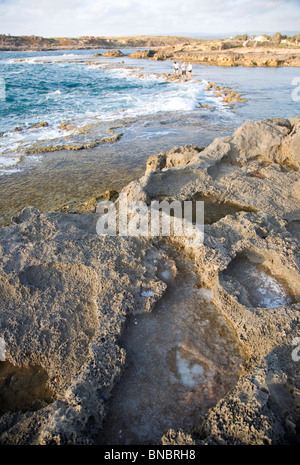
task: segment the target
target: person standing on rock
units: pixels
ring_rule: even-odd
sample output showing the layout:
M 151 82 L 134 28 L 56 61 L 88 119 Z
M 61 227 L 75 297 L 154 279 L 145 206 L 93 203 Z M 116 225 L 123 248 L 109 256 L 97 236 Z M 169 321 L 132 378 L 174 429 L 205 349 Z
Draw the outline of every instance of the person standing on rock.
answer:
M 192 65 L 190 62 L 188 65 L 188 78 L 191 79 L 192 71 Z
M 173 66 L 174 68 L 174 75 L 176 78 L 179 74 L 179 66 L 177 62 L 174 62 Z
M 183 61 L 181 69 L 182 71 L 182 76 L 186 76 L 186 63 L 184 62 Z

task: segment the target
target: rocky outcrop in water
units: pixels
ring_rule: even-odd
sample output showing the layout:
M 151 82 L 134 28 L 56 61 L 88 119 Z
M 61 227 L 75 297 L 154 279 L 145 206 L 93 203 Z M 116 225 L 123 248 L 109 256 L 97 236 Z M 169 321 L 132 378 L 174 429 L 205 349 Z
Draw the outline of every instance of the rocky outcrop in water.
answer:
M 103 53 L 102 55 L 106 57 L 122 57 L 125 55 L 119 50 L 110 50 L 108 51 Z
M 163 60 L 170 59 L 178 61 L 193 62 L 196 64 L 203 65 L 231 67 L 241 66 L 248 67 L 268 67 L 291 66 L 300 66 L 300 48 L 295 48 L 291 49 L 287 48 L 260 48 L 254 47 L 230 48 L 220 48 L 209 50 L 203 45 L 194 45 L 190 46 L 185 46 L 181 48 L 171 47 L 162 47 L 156 51 L 151 59 L 159 59 Z M 135 58 L 146 58 L 148 52 L 146 51 L 129 55 Z
M 150 313 L 165 293 L 168 285 L 159 274 L 159 265 L 167 260 L 170 247 L 194 265 L 198 275 L 197 289 L 219 311 L 219 319 L 232 327 L 232 344 L 239 344 L 244 359 L 237 382 L 203 414 L 200 422 L 191 430 L 169 428 L 162 436 L 162 444 L 299 444 L 300 413 L 299 408 L 299 317 L 300 203 L 299 168 L 300 118 L 246 122 L 230 136 L 217 139 L 207 147 L 186 146 L 149 158 L 144 176 L 126 186 L 115 203 L 116 208 L 125 194 L 129 203 L 141 202 L 148 207 L 152 201 L 204 201 L 204 243 L 192 245 L 186 236 L 157 237 L 99 236 L 95 231 L 100 212 L 83 214 L 43 213 L 29 206 L 14 218 L 11 225 L 0 230 L 0 287 L 1 291 L 0 336 L 6 341 L 6 361 L 0 364 L 11 392 L 0 398 L 0 444 L 87 444 L 100 443 L 107 402 L 112 389 L 121 377 L 126 375 L 126 349 L 120 344 L 120 336 L 129 315 Z M 28 386 L 28 376 L 21 379 L 13 371 L 13 366 L 41 369 L 47 374 L 47 396 L 41 388 L 39 404 L 14 408 L 12 398 Z M 131 212 L 133 220 L 138 211 L 133 208 Z
M 109 37 L 101 37 L 87 36 L 71 38 L 58 37 L 50 38 L 46 38 L 39 36 L 15 36 L 0 34 L 0 50 L 5 51 L 40 50 L 95 49 L 99 48 L 102 49 L 135 48 L 139 47 L 144 48 L 152 47 L 171 46 L 186 43 L 193 44 L 198 39 L 171 36 L 151 36 L 117 37 L 107 38 Z

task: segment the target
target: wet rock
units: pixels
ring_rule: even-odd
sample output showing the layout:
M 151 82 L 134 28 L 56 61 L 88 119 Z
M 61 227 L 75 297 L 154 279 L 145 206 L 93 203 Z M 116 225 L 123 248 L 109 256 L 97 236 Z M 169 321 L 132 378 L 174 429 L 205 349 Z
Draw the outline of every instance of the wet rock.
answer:
M 133 52 L 127 56 L 131 57 L 130 58 L 138 59 L 142 59 L 153 58 L 156 54 L 157 52 L 154 50 L 148 50 L 142 51 L 138 50 L 134 52 Z
M 38 410 L 55 401 L 50 385 L 47 374 L 44 370 L 37 366 L 25 367 L 19 367 L 9 363 L 9 362 L 4 361 L 0 363 L 0 407 L 2 410 L 13 411 L 18 411 L 25 412 Z
M 242 95 L 235 91 L 231 89 L 216 85 L 217 84 L 213 82 L 209 82 L 207 85 L 206 90 L 208 91 L 213 89 L 216 97 L 221 97 L 223 102 L 229 105 L 234 104 L 232 103 L 242 102 L 246 100 L 246 99 L 242 97 Z
M 32 125 L 31 128 L 47 127 L 48 127 L 48 123 L 44 121 L 43 122 L 37 123 Z
M 103 53 L 102 56 L 107 57 L 122 57 L 124 56 L 123 52 L 122 52 L 119 50 L 110 50 L 108 51 Z
M 169 151 L 160 153 L 156 155 L 150 157 L 147 161 L 146 168 L 146 172 L 159 169 L 160 170 L 174 167 L 187 165 L 192 159 L 195 156 L 205 148 L 200 148 L 194 145 L 189 145 L 184 147 L 175 147 Z

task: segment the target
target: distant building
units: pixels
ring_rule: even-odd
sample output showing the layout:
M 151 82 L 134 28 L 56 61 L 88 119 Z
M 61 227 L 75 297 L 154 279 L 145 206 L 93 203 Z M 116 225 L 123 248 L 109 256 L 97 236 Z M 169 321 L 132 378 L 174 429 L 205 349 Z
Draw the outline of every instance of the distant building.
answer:
M 255 36 L 254 39 L 255 40 L 259 42 L 266 41 L 267 39 L 265 35 L 260 35 L 262 36 Z

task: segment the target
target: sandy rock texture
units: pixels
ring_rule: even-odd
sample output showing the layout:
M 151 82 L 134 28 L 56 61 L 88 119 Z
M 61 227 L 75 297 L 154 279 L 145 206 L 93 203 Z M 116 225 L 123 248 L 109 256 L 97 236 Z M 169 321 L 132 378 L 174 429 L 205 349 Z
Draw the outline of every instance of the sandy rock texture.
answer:
M 214 50 L 209 52 L 200 50 L 182 50 L 182 52 L 174 52 L 174 59 L 187 60 L 191 60 L 201 64 L 223 66 L 230 66 L 260 67 L 263 66 L 267 67 L 290 66 L 300 66 L 300 54 L 298 49 L 261 49 L 245 47 L 227 50 Z
M 278 43 L 271 41 L 261 42 L 237 40 L 198 40 L 191 42 L 187 39 L 186 41 L 176 44 L 168 44 L 152 49 L 142 51 L 138 50 L 129 55 L 129 57 L 136 58 L 149 58 L 153 60 L 165 60 L 190 61 L 201 65 L 222 66 L 242 66 L 251 67 L 264 66 L 268 67 L 289 66 L 300 66 L 300 50 L 299 46 Z
M 121 57 L 125 55 L 119 50 L 110 50 L 108 51 L 103 53 L 103 56 L 108 57 Z
M 136 51 L 129 55 L 131 58 L 149 58 L 155 60 L 165 60 L 170 59 L 180 61 L 190 61 L 198 64 L 205 65 L 231 67 L 239 66 L 250 67 L 268 67 L 291 66 L 300 66 L 300 48 L 278 48 L 268 45 L 264 47 L 243 46 L 239 45 L 234 47 L 230 46 L 226 47 L 223 42 L 215 45 L 209 44 L 200 44 L 194 43 L 192 44 L 181 44 L 181 46 L 170 46 L 160 47 L 156 50 Z
M 207 209 L 204 243 L 203 247 L 189 247 L 184 238 L 173 237 L 194 260 L 197 266 L 202 286 L 213 290 L 214 300 L 221 312 L 233 325 L 247 355 L 244 369 L 235 389 L 209 411 L 194 438 L 194 444 L 260 444 L 299 443 L 300 414 L 299 389 L 299 364 L 292 357 L 294 337 L 299 337 L 299 257 L 299 205 L 299 164 L 300 118 L 288 119 L 276 119 L 244 123 L 233 135 L 215 140 L 210 146 L 203 150 L 193 146 L 177 149 L 149 158 L 145 176 L 125 189 L 130 200 L 140 199 L 149 204 L 153 199 L 166 200 L 204 200 Z M 245 287 L 238 277 L 226 279 L 226 270 L 237 267 L 243 260 L 262 266 L 269 274 L 283 283 L 290 300 L 273 308 L 261 306 L 251 300 L 249 294 L 259 292 L 253 280 Z M 170 431 L 163 438 L 163 444 L 177 444 L 188 443 L 193 437 L 181 432 Z M 182 151 L 182 165 L 171 162 Z
M 299 444 L 300 418 L 299 391 L 300 387 L 299 362 L 291 356 L 295 350 L 294 339 L 299 336 L 300 282 L 299 260 L 300 190 L 299 177 L 300 155 L 300 118 L 278 119 L 246 122 L 230 136 L 217 139 L 206 148 L 193 146 L 180 147 L 149 158 L 144 176 L 126 186 L 115 201 L 116 207 L 123 194 L 132 205 L 142 201 L 149 206 L 153 200 L 204 201 L 205 209 L 204 243 L 192 245 L 186 236 L 162 238 L 195 264 L 199 277 L 199 285 L 210 292 L 214 303 L 223 318 L 231 325 L 246 357 L 237 384 L 207 412 L 201 423 L 192 431 L 166 431 L 161 444 Z M 157 275 L 157 259 L 162 253 L 160 238 L 140 237 L 98 236 L 96 232 L 97 214 L 42 213 L 29 206 L 13 219 L 11 226 L 0 229 L 0 286 L 1 290 L 0 335 L 6 340 L 8 362 L 18 366 L 40 366 L 47 372 L 54 400 L 37 410 L 12 411 L 0 406 L 0 444 L 92 444 L 98 436 L 106 413 L 105 405 L 112 388 L 124 372 L 126 353 L 118 341 L 127 316 L 136 313 L 150 312 L 166 290 L 166 285 Z M 271 283 L 270 294 L 280 286 L 281 291 L 275 304 L 262 285 L 252 273 L 253 269 Z M 251 271 L 243 281 L 243 266 Z
M 0 443 L 8 444 L 86 443 L 90 441 L 94 423 L 101 423 L 104 410 L 103 405 L 113 383 L 118 379 L 125 355 L 116 342 L 127 314 L 150 311 L 155 301 L 161 297 L 166 285 L 155 277 L 155 269 L 147 265 L 147 249 L 151 254 L 149 245 L 133 238 L 101 237 L 97 235 L 94 217 L 57 213 L 43 214 L 29 206 L 14 220 L 14 224 L 1 230 L 1 307 L 0 320 L 1 334 L 6 344 L 6 361 L 18 366 L 41 366 L 49 376 L 48 384 L 56 400 L 38 411 L 6 412 L 2 402 L 1 409 Z M 152 290 L 151 296 L 144 292 L 150 285 Z

